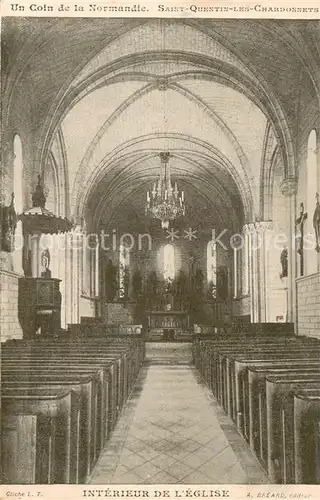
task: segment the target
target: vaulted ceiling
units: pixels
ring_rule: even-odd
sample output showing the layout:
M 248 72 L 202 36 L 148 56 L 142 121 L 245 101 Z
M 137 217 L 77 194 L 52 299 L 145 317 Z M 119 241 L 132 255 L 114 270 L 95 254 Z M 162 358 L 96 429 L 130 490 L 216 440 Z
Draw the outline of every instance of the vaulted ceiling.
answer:
M 3 58 L 4 74 L 3 91 L 8 128 L 15 117 L 34 137 L 34 168 L 45 164 L 56 133 L 62 136 L 70 195 L 69 205 L 72 216 L 85 216 L 97 226 L 118 223 L 120 218 L 130 218 L 130 214 L 143 215 L 145 195 L 159 173 L 159 151 L 168 150 L 172 153 L 171 165 L 172 175 L 186 192 L 190 218 L 199 224 L 204 213 L 218 221 L 220 226 L 234 224 L 235 228 L 246 219 L 259 216 L 260 189 L 266 134 L 269 124 L 283 156 L 284 177 L 290 174 L 295 154 L 293 137 L 297 124 L 299 95 L 302 87 L 312 100 L 320 89 L 319 64 L 319 25 L 312 22 L 237 20 L 101 19 L 35 19 L 11 20 L 7 18 L 3 27 Z

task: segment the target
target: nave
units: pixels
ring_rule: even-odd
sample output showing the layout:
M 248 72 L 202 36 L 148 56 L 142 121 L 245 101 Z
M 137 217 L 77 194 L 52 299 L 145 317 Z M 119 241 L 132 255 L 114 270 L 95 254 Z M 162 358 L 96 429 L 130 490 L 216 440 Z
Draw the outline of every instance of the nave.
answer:
M 112 437 L 102 454 L 88 482 L 92 484 L 248 484 L 268 484 L 268 479 L 261 467 L 252 455 L 230 419 L 226 416 L 201 380 L 198 373 L 193 367 L 185 365 L 147 365 L 143 368 L 131 397 Z

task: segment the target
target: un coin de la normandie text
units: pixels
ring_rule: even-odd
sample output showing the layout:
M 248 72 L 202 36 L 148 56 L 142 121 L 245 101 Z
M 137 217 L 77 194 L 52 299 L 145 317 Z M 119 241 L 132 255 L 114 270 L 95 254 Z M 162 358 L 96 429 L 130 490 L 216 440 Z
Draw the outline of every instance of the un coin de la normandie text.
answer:
M 264 6 L 258 3 L 256 5 L 220 6 L 200 6 L 193 4 L 176 6 L 171 4 L 158 4 L 155 9 L 160 13 L 192 13 L 196 14 L 207 13 L 243 13 L 247 12 L 268 13 L 320 13 L 320 7 L 312 6 L 301 7 L 287 6 L 283 5 L 278 7 L 274 6 Z M 36 2 L 28 5 L 16 3 L 10 3 L 10 10 L 14 12 L 24 12 L 28 11 L 35 12 L 63 12 L 68 13 L 72 12 L 100 14 L 103 13 L 145 13 L 151 11 L 146 4 L 133 4 L 111 5 L 100 3 L 96 4 L 92 3 L 85 5 L 79 4 L 59 4 L 53 5 L 49 3 Z

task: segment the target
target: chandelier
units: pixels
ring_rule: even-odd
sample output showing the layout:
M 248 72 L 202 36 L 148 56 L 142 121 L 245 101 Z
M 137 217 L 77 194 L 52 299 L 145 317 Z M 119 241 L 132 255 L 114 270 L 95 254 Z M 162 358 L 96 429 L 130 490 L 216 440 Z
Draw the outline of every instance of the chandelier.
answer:
M 154 184 L 151 193 L 148 190 L 147 195 L 146 214 L 154 218 L 161 220 L 161 228 L 169 228 L 169 221 L 176 219 L 178 217 L 185 215 L 185 210 L 184 191 L 178 192 L 177 182 L 173 187 L 171 180 L 169 164 L 170 154 L 169 152 L 161 152 L 160 157 L 161 162 L 160 169 L 160 174 L 158 182 Z

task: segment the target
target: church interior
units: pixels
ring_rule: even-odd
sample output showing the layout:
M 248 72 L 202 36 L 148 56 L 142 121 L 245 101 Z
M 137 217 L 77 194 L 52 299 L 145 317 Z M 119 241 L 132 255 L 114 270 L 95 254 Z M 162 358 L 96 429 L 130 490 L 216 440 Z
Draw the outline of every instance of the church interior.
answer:
M 1 463 L 2 484 L 320 484 L 320 54 L 319 21 L 281 20 L 102 18 L 31 18 L 7 17 L 2 19 L 2 140 L 0 205 Z

